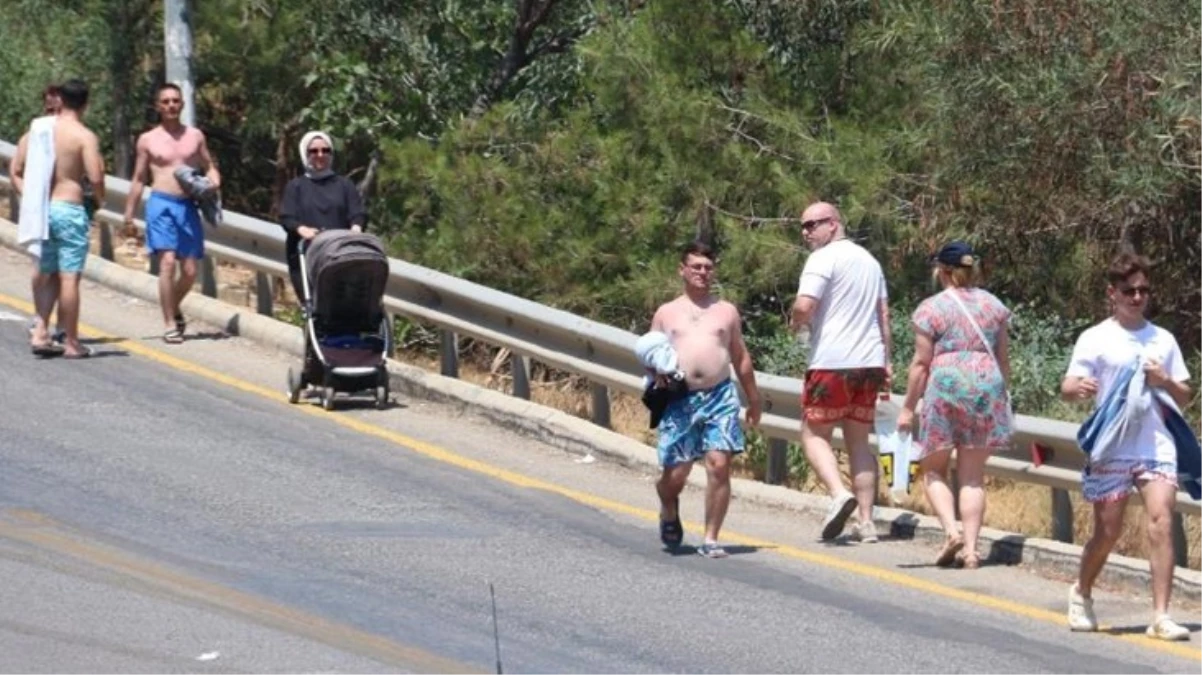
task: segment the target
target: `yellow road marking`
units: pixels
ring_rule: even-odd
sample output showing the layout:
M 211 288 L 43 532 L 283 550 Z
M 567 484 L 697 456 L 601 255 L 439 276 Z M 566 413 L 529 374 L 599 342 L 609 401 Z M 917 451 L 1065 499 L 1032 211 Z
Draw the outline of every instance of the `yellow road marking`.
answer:
M 623 514 L 645 521 L 658 522 L 658 511 L 637 507 L 548 482 L 462 456 L 438 446 L 344 415 L 331 415 L 317 406 L 287 406 L 296 411 L 323 418 L 360 433 L 403 446 L 429 458 L 521 487 L 546 491 L 604 511 Z M 779 555 L 863 576 L 919 591 L 1053 624 L 1068 632 L 1064 614 L 989 595 L 955 588 L 890 570 L 796 547 L 743 535 L 726 529 L 722 538 L 734 544 L 771 549 Z M 279 391 L 253 384 L 184 360 L 138 342 L 112 335 L 80 323 L 81 335 L 120 341 L 130 352 L 173 368 L 287 405 Z M 1113 634 L 1119 639 L 1184 658 L 1202 659 L 1202 651 L 1185 644 L 1165 642 L 1134 634 Z M 0 293 L 0 302 L 27 313 L 34 311 L 30 303 Z M 701 524 L 685 521 L 691 529 L 704 529 Z
M 188 601 L 231 612 L 266 626 L 311 639 L 338 649 L 361 654 L 382 662 L 421 672 L 457 673 L 464 672 L 481 672 L 465 664 L 364 631 L 218 584 L 196 578 L 106 547 L 86 542 L 70 535 L 67 528 L 41 513 L 20 509 L 5 509 L 0 524 L 0 537 L 23 543 L 96 566 L 148 587 Z

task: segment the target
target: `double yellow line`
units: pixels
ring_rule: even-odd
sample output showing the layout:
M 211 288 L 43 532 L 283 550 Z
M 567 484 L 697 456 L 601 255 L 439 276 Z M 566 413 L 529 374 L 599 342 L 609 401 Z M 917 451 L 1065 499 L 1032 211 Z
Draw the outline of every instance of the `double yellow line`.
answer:
M 354 431 L 399 445 L 432 459 L 520 487 L 545 491 L 608 512 L 622 514 L 657 524 L 659 516 L 657 511 L 637 507 L 558 485 L 465 457 L 436 445 L 376 426 L 347 415 L 329 414 L 317 406 L 290 406 L 293 411 L 320 417 Z M 951 587 L 883 568 L 852 561 L 779 543 L 747 536 L 726 529 L 722 538 L 734 544 L 769 549 L 782 556 L 854 574 L 918 591 L 1052 624 L 1068 636 L 1069 631 L 1063 614 L 997 597 Z M 130 341 L 81 324 L 81 334 L 122 341 L 122 346 L 130 352 L 169 367 L 286 405 L 281 392 L 244 381 L 179 358 L 135 341 Z M 1119 639 L 1180 657 L 1197 661 L 1202 658 L 1202 652 L 1188 644 L 1158 641 L 1144 635 L 1112 634 Z M 31 304 L 0 293 L 0 302 L 27 313 L 32 311 Z M 702 529 L 698 523 L 686 523 L 694 530 Z

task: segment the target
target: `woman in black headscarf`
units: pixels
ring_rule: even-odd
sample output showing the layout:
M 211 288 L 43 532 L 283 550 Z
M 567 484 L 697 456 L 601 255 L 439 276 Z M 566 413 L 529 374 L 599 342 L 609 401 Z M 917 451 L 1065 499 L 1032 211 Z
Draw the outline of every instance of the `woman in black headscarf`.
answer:
M 350 229 L 357 232 L 363 231 L 366 225 L 367 215 L 357 188 L 351 180 L 332 171 L 333 155 L 332 141 L 325 132 L 311 130 L 302 137 L 299 148 L 305 171 L 304 175 L 293 179 L 286 186 L 280 209 L 280 222 L 287 232 L 286 253 L 290 278 L 298 299 L 304 299 L 298 249 L 299 242 L 312 239 L 319 231 L 331 229 Z

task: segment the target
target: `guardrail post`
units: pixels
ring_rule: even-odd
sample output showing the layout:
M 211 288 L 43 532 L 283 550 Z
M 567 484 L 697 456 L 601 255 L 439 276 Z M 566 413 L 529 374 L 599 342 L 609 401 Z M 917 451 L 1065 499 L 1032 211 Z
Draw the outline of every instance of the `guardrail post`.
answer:
M 9 209 L 9 220 L 13 222 L 19 222 L 20 206 L 20 197 L 17 192 L 16 189 L 10 186 L 8 191 Z
M 1187 567 L 1188 563 L 1188 542 L 1186 534 L 1183 514 L 1174 511 L 1172 515 L 1171 528 L 1172 538 L 1174 550 L 1174 560 L 1176 566 Z
M 152 276 L 158 277 L 160 271 L 160 264 L 159 258 L 160 254 L 156 252 L 152 252 L 149 256 L 149 262 L 148 273 Z
M 610 403 L 608 389 L 605 385 L 594 383 L 590 383 L 592 396 L 592 419 L 593 423 L 605 428 L 611 428 L 611 424 Z
M 265 272 L 256 272 L 256 289 L 257 311 L 260 315 L 273 316 L 273 297 L 272 280 Z
M 513 395 L 526 400 L 530 399 L 531 394 L 529 378 L 530 374 L 530 368 L 529 361 L 522 355 L 515 353 L 511 353 L 510 360 L 513 383 Z
M 217 297 L 217 286 L 213 260 L 211 256 L 205 256 L 201 261 L 201 269 L 200 273 L 201 287 L 203 295 L 213 298 Z
M 777 438 L 768 438 L 767 464 L 765 474 L 765 482 L 774 485 L 783 484 L 787 475 L 787 450 L 788 444 L 786 440 Z
M 386 317 L 388 333 L 392 342 L 391 347 L 391 352 L 385 355 L 388 358 L 394 358 L 399 350 L 396 341 L 396 337 L 397 315 L 393 313 L 386 313 Z M 281 279 L 281 285 L 283 282 Z
M 459 374 L 458 361 L 458 336 L 454 332 L 445 330 L 440 330 L 441 342 L 440 355 L 441 367 L 441 374 L 444 376 L 458 378 Z
M 1073 544 L 1074 534 L 1073 509 L 1067 491 L 1059 488 L 1051 488 L 1052 502 L 1052 538 L 1057 541 Z
M 95 221 L 98 228 L 99 244 L 99 251 L 102 258 L 109 261 L 114 261 L 114 254 L 112 230 L 108 223 L 101 221 Z

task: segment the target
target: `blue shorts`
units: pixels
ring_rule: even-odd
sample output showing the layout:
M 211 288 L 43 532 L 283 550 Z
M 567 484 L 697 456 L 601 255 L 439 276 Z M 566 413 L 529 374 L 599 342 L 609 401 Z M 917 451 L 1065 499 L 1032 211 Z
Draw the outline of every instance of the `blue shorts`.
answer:
M 144 216 L 147 230 L 147 248 L 152 253 L 172 250 L 179 259 L 201 259 L 204 254 L 204 234 L 198 208 L 190 198 L 153 191 L 146 204 Z
M 83 270 L 89 248 L 89 237 L 90 221 L 82 205 L 59 201 L 51 201 L 48 209 L 49 231 L 49 238 L 42 242 L 39 264 L 39 271 L 43 274 L 66 273 L 79 273 Z
M 660 465 L 665 468 L 699 460 L 709 451 L 720 451 L 735 454 L 743 452 L 745 444 L 744 434 L 739 422 L 740 406 L 735 386 L 732 380 L 728 379 L 710 389 L 694 391 L 668 404 L 658 428 L 659 434 L 658 449 Z

